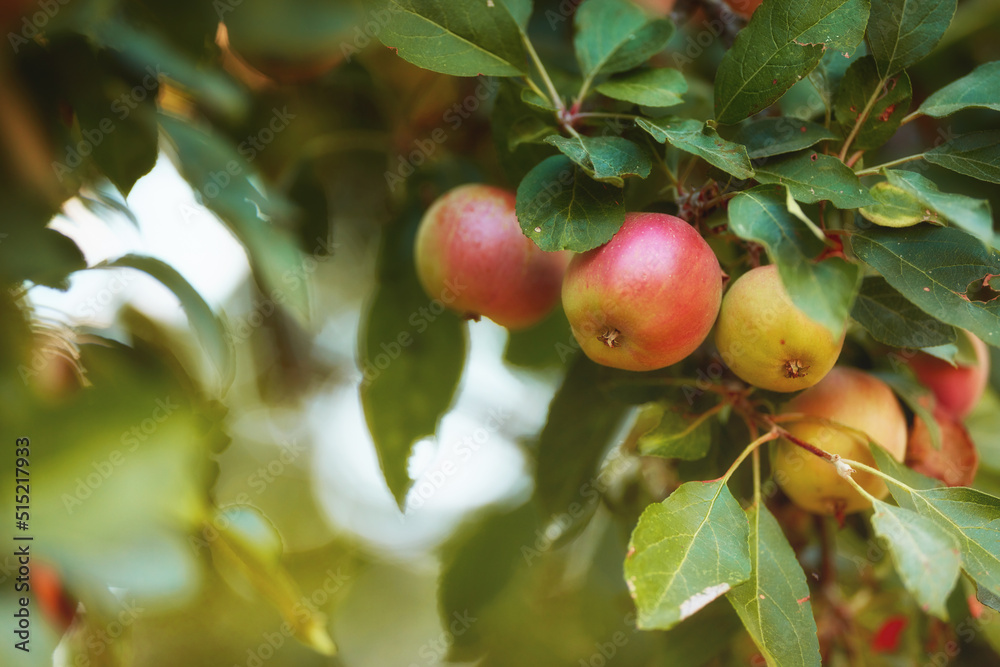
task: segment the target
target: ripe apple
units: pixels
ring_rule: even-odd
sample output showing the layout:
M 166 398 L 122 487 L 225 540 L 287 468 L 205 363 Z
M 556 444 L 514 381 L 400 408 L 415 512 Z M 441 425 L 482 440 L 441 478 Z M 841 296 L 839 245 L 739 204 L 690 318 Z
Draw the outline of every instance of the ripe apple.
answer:
M 966 332 L 975 351 L 976 361 L 975 365 L 953 366 L 942 360 L 925 353 L 918 353 L 909 363 L 919 381 L 933 392 L 941 409 L 957 419 L 962 419 L 970 413 L 981 398 L 987 384 L 990 368 L 990 355 L 986 344 L 977 337 Z
M 722 274 L 718 261 L 710 247 L 691 225 L 678 217 L 657 213 L 633 213 L 627 215 L 624 224 L 608 243 L 574 257 L 570 263 L 563 285 L 562 302 L 574 336 L 587 356 L 597 363 L 626 370 L 647 371 L 671 365 L 692 353 L 706 338 L 717 315 L 721 298 Z
M 522 233 L 515 214 L 515 194 L 502 189 L 480 184 L 458 186 L 437 199 L 426 212 L 420 223 L 415 242 L 415 254 L 418 277 L 427 294 L 452 309 L 472 319 L 484 316 L 511 329 L 527 328 L 543 319 L 558 301 L 561 283 L 569 257 L 567 252 L 544 252 Z
M 906 455 L 906 464 L 914 470 L 929 477 L 940 480 L 949 486 L 968 486 L 972 484 L 978 468 L 979 458 L 975 445 L 965 427 L 947 411 L 939 405 L 933 410 L 933 417 L 939 428 L 941 436 L 941 449 L 934 449 L 927 424 L 920 417 L 916 417 L 909 437 Z
M 884 382 L 869 374 L 853 368 L 836 367 L 822 381 L 789 401 L 784 409 L 784 413 L 801 413 L 814 417 L 835 421 L 862 432 L 883 447 L 900 463 L 904 460 L 907 443 L 907 427 L 904 415 L 892 391 Z M 775 480 L 796 504 L 813 513 L 830 515 L 854 512 L 870 507 L 870 501 L 855 490 L 830 463 L 783 438 L 774 449 L 773 472 Z M 807 420 L 791 422 L 786 428 L 795 437 L 827 452 L 874 466 L 868 443 L 828 424 Z M 880 478 L 860 470 L 852 476 L 864 489 L 877 498 L 884 498 L 889 490 Z
M 635 3 L 656 15 L 663 16 L 667 16 L 672 10 L 677 0 L 635 0 Z
M 757 9 L 762 4 L 762 0 L 726 0 L 726 4 L 733 10 L 733 12 L 745 19 L 749 20 Z
M 782 392 L 796 391 L 815 385 L 834 367 L 844 342 L 844 333 L 835 338 L 826 327 L 810 318 L 793 304 L 782 283 L 776 267 L 769 265 L 750 270 L 732 284 L 723 300 L 715 336 L 716 344 L 723 359 L 733 372 L 743 380 L 760 388 Z

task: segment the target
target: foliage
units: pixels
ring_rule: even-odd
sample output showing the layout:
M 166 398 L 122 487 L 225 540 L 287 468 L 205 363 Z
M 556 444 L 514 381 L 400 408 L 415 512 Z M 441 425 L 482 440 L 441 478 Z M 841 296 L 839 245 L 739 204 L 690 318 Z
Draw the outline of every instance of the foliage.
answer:
M 5 438 L 32 437 L 34 556 L 58 573 L 58 601 L 70 600 L 72 626 L 48 612 L 29 659 L 5 642 L 3 664 L 48 664 L 61 635 L 68 664 L 246 664 L 269 631 L 288 628 L 271 664 L 388 664 L 481 659 L 480 665 L 540 664 L 831 665 L 927 663 L 981 665 L 1000 659 L 1000 607 L 1000 440 L 995 420 L 998 377 L 967 425 L 981 453 L 974 487 L 946 488 L 872 447 L 877 467 L 824 455 L 846 476 L 860 470 L 886 479 L 891 495 L 860 516 L 810 517 L 790 503 L 769 475 L 768 444 L 786 435 L 785 396 L 753 389 L 728 372 L 710 343 L 672 367 L 647 373 L 612 372 L 581 355 L 562 314 L 507 338 L 506 363 L 555 393 L 536 435 L 520 433 L 521 490 L 448 526 L 432 577 L 444 639 L 401 657 L 385 639 L 387 613 L 421 591 L 425 553 L 403 567 L 347 529 L 325 527 L 311 490 L 319 477 L 304 460 L 262 500 L 233 492 L 254 464 L 254 437 L 289 453 L 241 421 L 256 412 L 307 414 L 325 386 L 344 386 L 359 402 L 394 512 L 412 522 L 417 443 L 440 432 L 470 378 L 472 327 L 420 291 L 413 265 L 413 237 L 422 212 L 436 196 L 466 181 L 490 181 L 516 191 L 516 212 L 523 234 L 545 251 L 586 252 L 611 240 L 631 210 L 676 213 L 705 235 L 731 279 L 766 260 L 775 265 L 794 304 L 834 333 L 849 329 L 841 362 L 882 376 L 940 444 L 926 394 L 904 363 L 918 350 L 962 362 L 962 328 L 1000 348 L 1000 247 L 991 208 L 1000 204 L 1000 60 L 997 4 L 972 0 L 766 0 L 747 22 L 717 0 L 678 2 L 671 15 L 633 0 L 336 0 L 250 1 L 77 0 L 0 13 L 10 47 L 0 57 L 0 279 L 1 420 Z M 245 337 L 236 332 L 235 303 L 212 305 L 175 266 L 137 253 L 96 261 L 52 218 L 78 204 L 106 218 L 123 215 L 162 154 L 246 252 L 251 298 L 270 309 Z M 178 301 L 192 331 L 180 333 L 125 307 L 111 328 L 49 318 L 33 304 L 38 289 L 66 290 L 84 274 L 137 270 L 159 281 Z M 90 641 L 118 616 L 125 597 L 153 610 L 104 643 Z M 348 570 L 352 586 L 328 586 L 332 567 Z M 9 620 L 17 598 L 5 587 L 0 602 Z M 310 590 L 327 590 L 322 604 L 301 604 Z M 4 504 L 14 495 L 13 472 L 4 475 Z

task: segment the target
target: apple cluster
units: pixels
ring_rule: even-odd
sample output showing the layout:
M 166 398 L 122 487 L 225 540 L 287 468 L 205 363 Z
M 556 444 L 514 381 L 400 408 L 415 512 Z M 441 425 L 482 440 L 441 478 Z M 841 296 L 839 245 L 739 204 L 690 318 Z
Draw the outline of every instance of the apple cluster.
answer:
M 918 417 L 911 428 L 892 389 L 875 375 L 852 368 L 835 366 L 844 343 L 846 330 L 834 333 L 794 305 L 774 264 L 752 268 L 731 283 L 723 298 L 724 275 L 714 251 L 692 225 L 677 217 L 660 213 L 630 213 L 610 242 L 583 253 L 545 252 L 523 234 L 515 213 L 515 194 L 499 188 L 473 183 L 450 190 L 431 205 L 420 223 L 415 244 L 417 274 L 424 289 L 432 299 L 460 284 L 462 288 L 448 306 L 469 319 L 488 318 L 514 331 L 541 322 L 560 299 L 574 336 L 584 353 L 596 363 L 630 371 L 651 371 L 677 363 L 699 348 L 714 328 L 718 352 L 733 373 L 751 386 L 777 392 L 801 392 L 785 404 L 783 413 L 792 417 L 771 461 L 775 480 L 798 506 L 815 513 L 843 515 L 872 505 L 831 465 L 793 442 L 806 442 L 830 454 L 875 466 L 868 444 L 873 440 L 896 460 L 953 485 L 970 483 L 976 467 L 975 451 L 960 421 L 976 405 L 986 386 L 989 356 L 985 344 L 969 334 L 977 356 L 975 365 L 958 367 L 920 352 L 909 363 L 917 377 L 935 396 L 933 415 L 942 436 L 942 449 L 932 447 L 929 426 Z M 871 497 L 884 498 L 889 490 L 878 477 L 858 470 L 853 478 Z

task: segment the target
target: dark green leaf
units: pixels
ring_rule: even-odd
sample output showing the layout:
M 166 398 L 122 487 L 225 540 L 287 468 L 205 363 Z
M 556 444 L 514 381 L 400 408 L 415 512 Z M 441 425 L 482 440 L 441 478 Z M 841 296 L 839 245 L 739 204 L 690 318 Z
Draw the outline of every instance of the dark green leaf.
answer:
M 543 112 L 551 113 L 556 110 L 551 100 L 540 95 L 530 88 L 524 88 L 521 92 L 521 100 L 527 105 Z
M 830 130 L 818 124 L 790 117 L 779 117 L 756 120 L 741 126 L 733 141 L 745 146 L 750 158 L 755 159 L 793 152 L 807 148 L 821 141 L 838 138 Z
M 667 19 L 654 19 L 629 0 L 587 0 L 577 9 L 575 19 L 576 31 L 574 46 L 582 74 L 586 77 L 592 77 L 600 73 L 611 74 L 631 69 L 643 63 L 662 49 L 673 33 L 673 24 Z
M 526 52 L 518 19 L 523 19 L 523 7 L 516 3 L 514 13 L 502 2 L 488 3 L 484 2 L 450 3 L 433 0 L 388 0 L 386 7 L 392 16 L 378 37 L 387 45 L 397 50 L 400 56 L 419 67 L 457 76 L 516 76 L 526 73 Z
M 548 368 L 565 366 L 569 359 L 573 358 L 579 346 L 572 334 L 570 326 L 562 308 L 557 306 L 551 314 L 540 323 L 527 329 L 509 332 L 507 345 L 504 354 L 504 360 L 513 365 L 530 368 Z
M 637 124 L 652 135 L 656 141 L 668 143 L 686 152 L 699 156 L 711 164 L 739 179 L 751 178 L 754 174 L 746 149 L 742 145 L 724 140 L 715 131 L 699 121 L 674 117 L 666 117 L 658 119 L 638 119 Z
M 884 79 L 918 62 L 929 54 L 947 30 L 956 9 L 956 0 L 880 0 L 873 2 L 867 32 L 869 49 L 878 66 L 878 71 Z
M 984 108 L 1000 111 L 1000 60 L 979 65 L 974 71 L 939 90 L 924 101 L 919 108 L 919 112 L 925 115 L 941 118 L 966 108 Z
M 734 45 L 725 55 L 718 69 L 715 82 L 715 116 L 722 123 L 735 123 L 767 107 L 781 97 L 791 86 L 804 77 L 818 64 L 826 49 L 850 49 L 861 41 L 869 13 L 869 0 L 819 0 L 808 3 L 767 2 L 757 9 L 750 24 L 739 33 Z
M 985 131 L 960 136 L 927 152 L 924 158 L 929 162 L 977 179 L 994 183 L 1000 183 L 1000 131 Z
M 781 185 L 762 185 L 741 193 L 732 199 L 729 206 L 729 228 L 739 237 L 760 243 L 767 249 L 769 257 L 776 264 L 783 283 L 793 303 L 810 317 L 824 325 L 837 337 L 842 333 L 856 293 L 861 274 L 859 266 L 834 257 L 818 262 L 812 261 L 824 249 L 824 243 L 795 215 L 788 210 L 786 191 Z
M 698 460 L 706 455 L 712 443 L 713 430 L 711 417 L 706 418 L 705 415 L 684 415 L 676 410 L 676 405 L 654 405 L 644 408 L 642 419 L 648 416 L 655 425 L 639 437 L 637 444 L 639 452 L 643 455 L 686 460 Z
M 866 44 L 862 41 L 854 47 L 847 49 L 827 49 L 819 63 L 809 76 L 820 96 L 824 101 L 827 107 L 832 107 L 832 101 L 848 68 L 859 59 L 868 54 Z
M 542 249 L 548 251 L 567 249 L 582 252 L 606 243 L 620 229 L 625 217 L 624 199 L 621 189 L 592 179 L 583 169 L 564 156 L 553 156 L 540 163 L 526 175 L 517 189 L 516 212 L 522 231 Z
M 433 319 L 412 316 L 427 308 L 430 301 L 417 280 L 412 257 L 412 240 L 406 228 L 413 220 L 406 225 L 401 223 L 387 231 L 380 257 L 379 284 L 368 310 L 360 336 L 360 362 L 364 378 L 360 390 L 362 405 L 388 487 L 401 508 L 412 481 L 408 474 L 408 460 L 414 443 L 421 438 L 435 433 L 440 417 L 450 406 L 462 373 L 467 345 L 465 324 L 448 311 Z
M 930 408 L 931 403 L 926 400 L 929 396 L 929 390 L 917 381 L 911 372 L 874 372 L 873 374 L 888 384 L 904 403 L 914 412 L 915 416 L 921 419 L 927 426 L 933 449 L 941 449 L 941 429 Z M 890 360 L 897 368 L 901 360 L 894 356 L 890 356 Z
M 988 245 L 995 244 L 989 200 L 970 197 L 964 195 L 943 193 L 939 190 L 934 182 L 915 172 L 900 170 L 884 170 L 890 184 L 912 195 L 923 208 L 931 214 L 932 221 L 945 220 L 968 232 Z
M 804 573 L 778 522 L 764 506 L 755 506 L 746 510 L 750 527 L 749 539 L 751 570 L 750 580 L 733 588 L 726 595 L 769 665 L 788 667 L 819 667 L 821 663 L 816 625 L 809 602 L 810 592 Z
M 749 527 L 746 516 L 726 485 L 725 479 L 712 482 L 689 482 L 681 485 L 665 501 L 647 506 L 633 532 L 625 565 L 625 578 L 638 610 L 638 627 L 645 629 L 669 629 L 749 578 L 751 574 L 749 546 Z
M 875 203 L 867 189 L 863 187 L 855 173 L 836 157 L 816 152 L 805 152 L 791 158 L 758 167 L 754 178 L 763 183 L 773 183 L 785 185 L 796 200 L 808 203 L 813 203 L 823 200 L 827 200 L 840 209 L 850 209 Z
M 490 120 L 493 138 L 498 160 L 509 181 L 514 184 L 520 183 L 524 176 L 544 159 L 557 153 L 553 147 L 540 142 L 547 136 L 558 132 L 552 123 L 552 116 L 525 105 L 521 99 L 521 89 L 511 80 L 503 79 L 500 83 Z
M 865 278 L 851 313 L 852 317 L 868 331 L 875 340 L 891 346 L 903 348 L 919 348 L 952 343 L 957 339 L 954 327 L 943 323 L 925 313 L 907 299 L 878 275 Z
M 290 218 L 292 210 L 290 204 L 273 194 L 267 194 L 256 185 L 256 173 L 251 166 L 232 146 L 217 135 L 206 133 L 173 116 L 160 114 L 159 123 L 167 139 L 173 146 L 180 173 L 197 192 L 203 204 L 216 213 L 247 250 L 255 277 L 263 292 L 277 303 L 286 303 L 296 315 L 305 318 L 309 312 L 309 298 L 302 256 L 290 235 L 278 226 L 282 219 Z
M 522 30 L 526 29 L 533 10 L 533 0 L 501 0 Z
M 970 300 L 966 293 L 971 283 L 981 282 L 989 276 L 1000 275 L 1000 255 L 984 247 L 980 241 L 961 230 L 921 225 L 901 230 L 883 229 L 858 230 L 852 237 L 852 246 L 858 257 L 881 273 L 892 286 L 924 311 L 943 322 L 967 329 L 992 345 L 1000 346 L 1000 299 L 985 302 Z
M 653 165 L 648 154 L 642 147 L 627 139 L 620 137 L 577 137 L 569 138 L 556 135 L 547 138 L 546 142 L 554 146 L 585 170 L 594 179 L 620 187 L 624 187 L 624 178 L 631 176 L 648 177 Z
M 912 488 L 922 490 L 940 488 L 943 484 L 938 480 L 929 478 L 896 461 L 892 456 L 881 447 L 870 442 L 870 449 L 879 470 Z M 909 494 L 898 495 L 893 493 L 894 497 L 902 507 L 913 510 L 912 503 L 899 502 L 901 498 L 905 501 Z M 897 487 L 893 484 L 887 483 L 890 491 Z
M 871 520 L 875 533 L 886 540 L 896 568 L 904 585 L 925 611 L 947 621 L 946 601 L 958 579 L 961 567 L 958 544 L 952 535 L 931 520 L 907 509 L 893 506 L 876 499 L 873 503 L 874 513 Z
M 627 406 L 610 398 L 599 386 L 600 380 L 614 371 L 593 363 L 581 354 L 575 359 L 549 407 L 548 419 L 539 437 L 537 448 L 536 484 L 535 497 L 545 517 L 564 514 L 579 515 L 579 509 L 595 499 L 600 488 L 597 467 L 625 413 Z
M 98 269 L 131 268 L 143 271 L 157 280 L 171 291 L 178 299 L 191 325 L 215 367 L 223 387 L 228 387 L 231 383 L 235 372 L 233 340 L 224 323 L 212 310 L 203 298 L 177 270 L 156 258 L 134 255 L 126 255 L 113 261 L 101 263 L 92 268 Z
M 989 592 L 995 595 L 1000 594 L 1000 499 L 969 488 L 936 488 L 924 490 L 910 490 L 890 484 L 890 491 L 899 504 L 913 509 L 921 515 L 933 521 L 951 535 L 959 545 L 964 570 Z
M 526 567 L 537 553 L 533 547 L 536 539 L 533 533 L 539 521 L 530 502 L 514 508 L 489 508 L 461 527 L 442 549 L 440 582 L 437 593 L 439 610 L 445 627 L 452 622 L 456 614 L 477 617 L 494 601 L 508 583 L 519 567 Z M 473 624 L 464 632 L 454 634 L 453 641 L 467 651 L 476 646 L 480 638 L 480 629 Z
M 682 103 L 682 96 L 688 89 L 687 83 L 680 71 L 670 68 L 652 68 L 609 80 L 597 86 L 596 90 L 602 94 L 612 98 L 650 107 L 668 107 Z
M 991 592 L 986 588 L 981 585 L 977 586 L 977 599 L 983 604 L 1000 613 L 1000 595 Z
M 837 120 L 848 131 L 853 127 L 864 112 L 872 95 L 877 95 L 876 101 L 864 121 L 851 147 L 866 150 L 880 147 L 894 135 L 910 107 L 912 96 L 912 87 L 906 71 L 887 78 L 880 76 L 873 57 L 867 56 L 852 64 L 845 74 L 834 100 L 834 108 Z

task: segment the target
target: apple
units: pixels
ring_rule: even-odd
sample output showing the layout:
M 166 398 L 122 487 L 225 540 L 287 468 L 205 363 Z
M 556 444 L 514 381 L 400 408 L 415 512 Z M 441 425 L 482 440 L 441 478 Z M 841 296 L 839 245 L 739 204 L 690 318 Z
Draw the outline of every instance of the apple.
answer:
M 677 0 L 635 0 L 635 3 L 656 15 L 663 16 L 667 16 L 672 10 Z
M 990 355 L 986 344 L 977 337 L 966 332 L 975 351 L 976 361 L 975 365 L 953 366 L 942 360 L 925 353 L 918 353 L 909 363 L 919 381 L 933 392 L 941 409 L 956 419 L 962 419 L 971 412 L 980 399 L 987 385 L 990 368 Z
M 726 0 L 726 4 L 738 15 L 747 20 L 751 18 L 754 13 L 762 3 L 762 0 Z
M 570 255 L 565 252 L 544 252 L 523 234 L 515 214 L 515 193 L 479 183 L 454 188 L 436 200 L 426 212 L 420 223 L 415 242 L 415 257 L 418 276 L 427 295 L 471 319 L 484 316 L 510 329 L 526 328 L 542 320 L 559 301 L 561 283 Z
M 949 486 L 968 486 L 972 484 L 978 468 L 979 458 L 974 443 L 965 427 L 947 411 L 939 405 L 933 410 L 933 417 L 939 428 L 941 436 L 941 449 L 934 449 L 928 427 L 923 419 L 916 417 L 909 437 L 905 463 L 915 471 L 943 482 Z
M 707 243 L 689 223 L 674 216 L 657 213 L 632 213 L 627 215 L 624 224 L 608 243 L 574 257 L 567 270 L 562 289 L 562 302 L 574 336 L 586 355 L 597 363 L 626 370 L 647 371 L 671 365 L 691 354 L 706 338 L 716 318 L 721 300 L 722 274 L 717 258 Z
M 903 412 L 891 389 L 884 382 L 869 374 L 853 368 L 836 367 L 822 381 L 789 401 L 784 408 L 783 413 L 798 413 L 837 422 L 862 432 L 887 450 L 894 459 L 903 463 L 907 445 L 907 426 Z M 812 513 L 838 516 L 870 507 L 870 501 L 855 490 L 830 463 L 784 438 L 777 443 L 773 463 L 774 479 L 796 504 Z M 867 442 L 831 425 L 806 419 L 789 423 L 786 428 L 794 437 L 830 453 L 875 467 Z M 877 476 L 858 470 L 852 477 L 869 493 L 880 500 L 889 493 L 885 483 Z
M 730 286 L 722 304 L 715 336 L 716 344 L 724 361 L 734 373 L 749 384 L 772 391 L 789 392 L 811 387 L 823 379 L 836 362 L 844 342 L 844 332 L 835 338 L 826 327 L 810 318 L 793 304 L 782 283 L 776 267 L 770 265 L 755 268 L 744 274 Z

